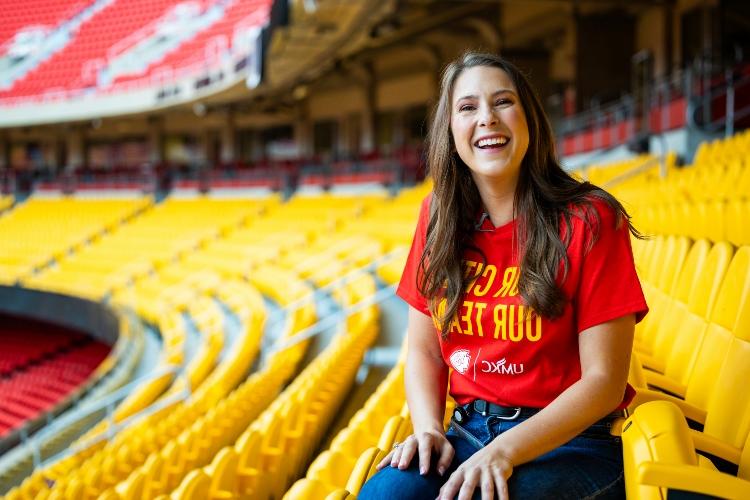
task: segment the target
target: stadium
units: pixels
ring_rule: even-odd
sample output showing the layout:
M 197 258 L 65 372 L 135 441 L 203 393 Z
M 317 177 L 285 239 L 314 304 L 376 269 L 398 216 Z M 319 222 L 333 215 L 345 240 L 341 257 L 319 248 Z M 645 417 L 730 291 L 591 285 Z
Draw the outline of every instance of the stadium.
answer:
M 229 499 L 354 499 L 384 455 L 413 432 L 404 386 L 407 307 L 395 294 L 414 234 L 421 203 L 433 190 L 425 171 L 425 135 L 444 66 L 469 48 L 499 54 L 516 64 L 531 80 L 553 125 L 558 157 L 566 169 L 614 194 L 647 239 L 632 239 L 635 264 L 651 311 L 636 328 L 628 381 L 636 393 L 617 432 L 622 442 L 627 498 L 750 498 L 750 188 L 750 4 L 742 0 L 12 0 L 0 2 L 0 395 L 0 494 L 9 499 Z M 457 403 L 447 401 L 446 427 Z

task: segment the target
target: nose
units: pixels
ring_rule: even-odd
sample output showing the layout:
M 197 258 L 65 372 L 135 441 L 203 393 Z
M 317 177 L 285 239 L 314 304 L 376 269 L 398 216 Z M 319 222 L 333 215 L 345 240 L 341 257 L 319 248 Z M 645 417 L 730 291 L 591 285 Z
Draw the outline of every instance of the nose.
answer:
M 480 126 L 489 126 L 497 124 L 497 118 L 494 107 L 486 104 L 480 106 L 480 108 L 478 117 Z

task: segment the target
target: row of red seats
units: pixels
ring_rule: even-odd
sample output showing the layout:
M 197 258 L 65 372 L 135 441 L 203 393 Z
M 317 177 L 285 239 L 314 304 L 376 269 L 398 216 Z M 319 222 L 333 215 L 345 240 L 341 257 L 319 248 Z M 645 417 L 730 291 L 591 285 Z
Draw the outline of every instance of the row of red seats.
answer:
M 92 0 L 26 0 L 22 2 L 15 0 L 1 0 L 0 5 L 0 12 L 2 12 L 2 21 L 0 25 L 0 47 L 11 40 L 18 31 L 28 26 L 45 26 L 53 28 L 78 13 L 94 1 Z
M 78 32 L 66 47 L 49 59 L 43 62 L 8 90 L 0 93 L 0 97 L 15 97 L 36 95 L 41 94 L 50 89 L 72 89 L 92 87 L 96 84 L 96 60 L 104 61 L 111 47 L 164 15 L 169 8 L 178 3 L 174 0 L 116 0 L 93 16 L 81 26 Z M 86 66 L 93 66 L 85 74 Z
M 31 366 L 4 379 L 0 379 L 0 438 L 27 420 L 32 419 L 50 409 L 85 382 L 110 351 L 110 347 L 97 341 L 88 339 L 67 347 Z
M 0 342 L 3 347 L 0 353 L 0 376 L 8 374 L 17 369 L 21 369 L 29 364 L 40 360 L 46 356 L 85 338 L 84 334 L 63 334 L 59 332 L 33 331 L 25 330 L 21 331 L 7 330 L 0 334 Z
M 166 55 L 164 59 L 151 65 L 144 74 L 125 76 L 115 79 L 115 84 L 122 83 L 142 78 L 146 75 L 155 73 L 165 68 L 178 70 L 206 60 L 208 55 L 209 45 L 213 39 L 224 36 L 228 47 L 232 41 L 234 29 L 238 22 L 248 19 L 250 25 L 262 25 L 267 21 L 270 11 L 271 0 L 247 0 L 245 1 L 237 1 L 227 8 L 223 17 L 191 39 L 182 44 L 173 51 Z

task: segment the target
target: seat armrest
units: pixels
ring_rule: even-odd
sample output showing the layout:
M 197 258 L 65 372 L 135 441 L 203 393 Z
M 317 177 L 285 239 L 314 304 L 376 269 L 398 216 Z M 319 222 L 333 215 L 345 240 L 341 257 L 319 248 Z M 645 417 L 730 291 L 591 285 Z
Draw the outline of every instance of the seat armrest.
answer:
M 715 470 L 689 465 L 676 465 L 645 462 L 638 467 L 638 482 L 642 484 L 710 495 L 721 498 L 740 499 L 750 498 L 750 482 Z
M 644 370 L 646 381 L 648 385 L 664 390 L 684 398 L 686 391 L 686 386 L 660 373 L 648 370 Z
M 723 441 L 699 431 L 691 429 L 689 431 L 694 443 L 696 450 L 703 451 L 735 464 L 739 464 L 742 451 L 739 449 Z
M 636 389 L 636 394 L 633 399 L 628 408 L 630 415 L 634 409 L 642 404 L 652 401 L 668 401 L 674 403 L 681 410 L 685 417 L 696 422 L 704 424 L 707 412 L 688 403 L 683 400 L 665 393 L 646 389 Z

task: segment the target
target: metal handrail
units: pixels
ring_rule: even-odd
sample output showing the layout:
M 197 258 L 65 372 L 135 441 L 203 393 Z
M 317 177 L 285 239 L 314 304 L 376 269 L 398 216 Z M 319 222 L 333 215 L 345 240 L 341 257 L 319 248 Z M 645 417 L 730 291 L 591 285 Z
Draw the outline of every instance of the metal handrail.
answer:
M 376 269 L 407 251 L 403 248 L 397 248 L 373 260 L 369 263 L 363 266 L 358 267 L 322 287 L 315 289 L 312 293 L 313 298 L 318 295 L 322 294 L 326 294 L 347 284 L 360 276 Z M 271 315 L 268 322 L 269 328 L 278 324 L 285 319 L 284 318 L 287 312 L 296 310 L 310 302 L 311 297 L 306 296 L 290 303 Z
M 86 449 L 102 441 L 111 439 L 114 435 L 137 419 L 148 416 L 174 403 L 187 399 L 191 394 L 191 389 L 188 378 L 184 378 L 185 383 L 182 390 L 159 400 L 118 422 L 113 419 L 117 404 L 132 394 L 133 389 L 143 383 L 167 375 L 178 375 L 183 371 L 181 366 L 175 365 L 168 365 L 133 381 L 121 387 L 117 390 L 100 399 L 84 403 L 83 405 L 57 418 L 49 425 L 31 437 L 25 436 L 21 445 L 30 448 L 35 468 L 43 467 Z M 110 421 L 106 429 L 92 437 L 74 445 L 44 461 L 41 460 L 41 443 L 70 427 L 76 422 L 102 411 L 106 411 L 106 420 Z
M 270 359 L 270 355 L 290 348 L 323 332 L 345 318 L 370 306 L 381 302 L 394 296 L 397 285 L 390 285 L 379 290 L 367 297 L 354 304 L 335 313 L 327 316 L 308 327 L 287 338 L 280 340 L 270 348 L 266 360 Z
M 621 174 L 616 176 L 601 185 L 604 189 L 609 189 L 658 165 L 662 168 L 665 168 L 664 156 L 657 156 L 647 160 L 647 161 Z M 662 177 L 666 174 L 662 169 Z

